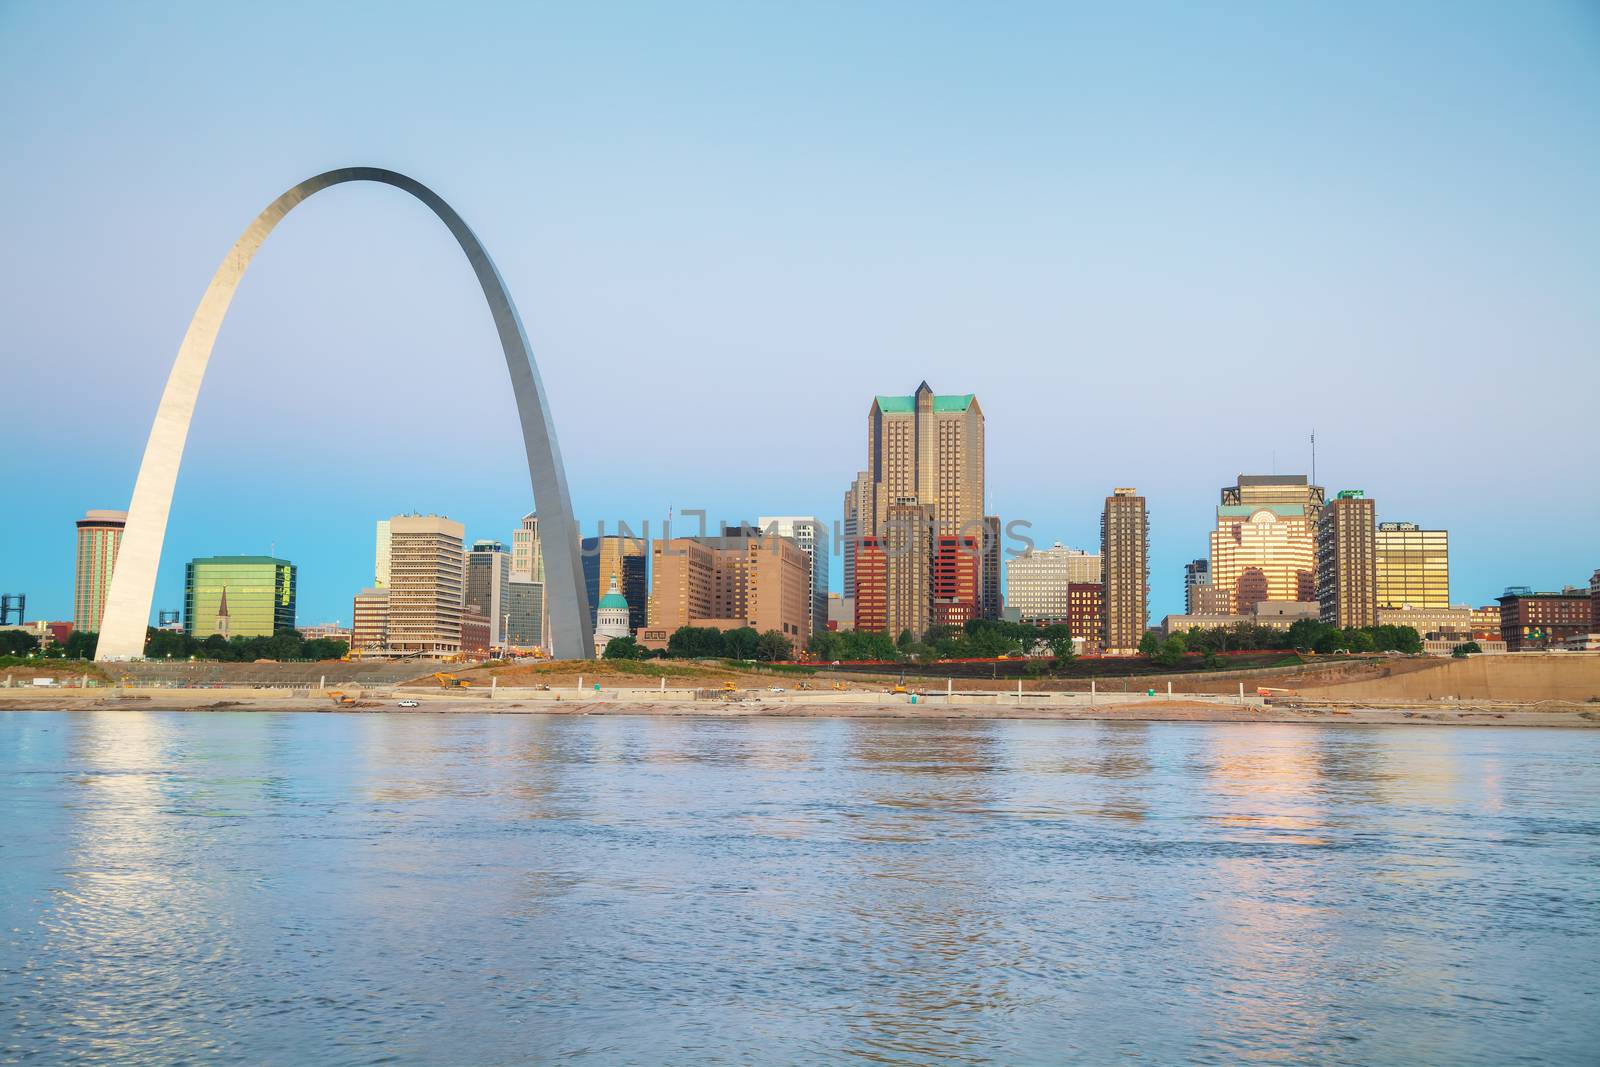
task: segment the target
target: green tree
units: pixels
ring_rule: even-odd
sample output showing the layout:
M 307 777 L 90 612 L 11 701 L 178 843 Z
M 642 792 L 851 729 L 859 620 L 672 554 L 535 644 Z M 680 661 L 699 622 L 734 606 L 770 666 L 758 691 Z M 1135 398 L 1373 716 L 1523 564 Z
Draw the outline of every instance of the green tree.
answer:
M 0 630 L 0 653 L 20 656 L 31 655 L 39 649 L 39 640 L 35 635 L 19 630 Z
M 1187 651 L 1187 647 L 1182 635 L 1174 633 L 1160 643 L 1153 657 L 1156 662 L 1164 666 L 1173 667 L 1181 663 Z
M 759 635 L 755 652 L 756 658 L 766 662 L 787 661 L 793 656 L 792 643 L 784 634 L 777 630 L 769 630 Z
M 908 628 L 902 630 L 897 639 L 896 644 L 899 649 L 904 650 L 908 649 L 913 643 L 915 639 L 911 630 Z
M 715 627 L 704 627 L 684 626 L 675 631 L 668 639 L 668 655 L 675 658 L 710 658 L 724 655 L 723 632 Z
M 607 644 L 603 652 L 603 659 L 624 660 L 634 660 L 643 658 L 647 651 L 641 647 L 633 636 L 613 637 Z
M 760 635 L 753 627 L 743 626 L 722 632 L 723 645 L 721 654 L 731 659 L 750 660 L 756 658 Z
M 1469 655 L 1474 654 L 1478 654 L 1482 652 L 1481 646 L 1474 640 L 1457 645 L 1452 651 L 1453 656 L 1459 658 L 1465 658 Z
M 1146 630 L 1141 638 L 1138 649 L 1141 654 L 1147 656 L 1153 656 L 1159 649 L 1159 642 L 1154 632 L 1150 630 Z
M 1073 662 L 1076 652 L 1069 626 L 1056 624 L 1044 627 L 1040 632 L 1040 638 L 1048 647 L 1058 667 Z

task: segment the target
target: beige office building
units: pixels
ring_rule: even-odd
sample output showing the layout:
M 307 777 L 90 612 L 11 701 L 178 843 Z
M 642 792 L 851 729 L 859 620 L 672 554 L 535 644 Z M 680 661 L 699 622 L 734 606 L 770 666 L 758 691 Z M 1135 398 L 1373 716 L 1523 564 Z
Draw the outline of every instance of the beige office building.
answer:
M 1381 608 L 1377 610 L 1378 625 L 1407 626 L 1413 628 L 1423 638 L 1438 635 L 1466 640 L 1476 634 L 1475 610 L 1468 605 L 1459 605 L 1442 608 Z M 1495 610 L 1496 622 L 1498 627 L 1498 605 Z
M 811 597 L 809 557 L 791 538 L 731 535 L 720 537 L 687 537 L 653 541 L 651 548 L 652 583 L 648 601 L 648 630 L 669 636 L 675 629 L 690 625 L 729 629 L 748 626 L 761 632 L 778 631 L 790 640 L 798 652 L 810 641 Z
M 1223 488 L 1216 514 L 1216 529 L 1210 534 L 1210 572 L 1212 585 L 1223 591 L 1232 614 L 1250 614 L 1255 603 L 1264 600 L 1309 601 L 1316 599 L 1317 523 L 1324 501 L 1323 488 L 1310 485 L 1304 475 L 1240 475 L 1235 485 Z
M 1385 522 L 1378 525 L 1376 535 L 1376 578 L 1378 607 L 1392 609 L 1408 606 L 1419 609 L 1440 609 L 1449 607 L 1449 559 L 1448 532 L 1444 530 L 1425 530 L 1410 522 Z
M 970 538 L 980 551 L 978 574 L 961 601 L 948 603 L 949 614 L 968 617 L 999 613 L 999 538 L 989 536 L 999 523 L 984 515 L 984 415 L 973 394 L 937 395 L 924 380 L 910 396 L 876 395 L 868 412 L 868 465 L 846 495 L 846 523 L 855 527 L 858 538 L 875 538 L 885 551 L 886 621 L 893 635 L 907 629 L 920 636 L 933 621 L 934 579 L 933 553 L 940 537 Z M 860 580 L 853 537 L 848 541 L 846 593 L 855 593 Z M 903 529 L 892 533 L 887 527 L 895 516 Z
M 385 655 L 388 651 L 388 603 L 389 593 L 387 589 L 373 587 L 358 591 L 353 602 L 353 620 L 350 635 L 350 650 L 353 655 L 364 656 Z
M 881 537 L 891 506 L 918 505 L 932 507 L 938 535 L 981 538 L 984 531 L 984 416 L 973 394 L 936 395 L 924 380 L 911 396 L 875 396 L 868 415 L 871 534 Z
M 1109 655 L 1132 654 L 1136 652 L 1145 631 L 1148 614 L 1148 518 L 1145 499 L 1132 488 L 1118 488 L 1105 501 L 1101 522 L 1102 583 L 1104 588 L 1102 650 Z
M 76 521 L 76 569 L 73 630 L 98 633 L 127 517 L 126 511 L 96 509 L 87 511 L 84 518 Z
M 460 651 L 466 580 L 465 526 L 442 516 L 394 516 L 390 521 L 390 575 L 387 629 L 388 649 L 397 654 L 447 655 Z
M 1006 562 L 1005 605 L 1018 612 L 1022 621 L 1066 623 L 1070 620 L 1070 589 L 1072 585 L 1098 584 L 1102 581 L 1100 555 L 1056 543 L 1045 549 L 1031 547 Z
M 545 579 L 539 532 L 539 520 L 535 511 L 524 516 L 517 528 L 513 533 L 510 578 L 516 581 L 543 583 Z
M 1322 622 L 1343 628 L 1360 628 L 1375 625 L 1377 620 L 1375 552 L 1375 502 L 1365 498 L 1359 490 L 1346 490 L 1322 508 L 1318 525 L 1317 594 Z

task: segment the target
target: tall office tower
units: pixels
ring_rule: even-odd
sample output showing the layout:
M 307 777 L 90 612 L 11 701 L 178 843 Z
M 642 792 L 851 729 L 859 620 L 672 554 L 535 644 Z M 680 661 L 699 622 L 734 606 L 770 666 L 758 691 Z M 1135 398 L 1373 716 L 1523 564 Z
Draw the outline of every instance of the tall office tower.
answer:
M 1132 654 L 1136 652 L 1145 631 L 1148 613 L 1148 518 L 1145 499 L 1132 488 L 1115 488 L 1112 496 L 1106 498 L 1101 521 L 1101 542 L 1103 605 L 1102 648 L 1108 654 Z
M 843 524 L 840 537 L 840 547 L 843 558 L 843 596 L 853 600 L 856 583 L 855 562 L 859 538 L 872 535 L 872 484 L 870 472 L 862 471 L 856 477 L 844 495 Z
M 883 544 L 878 538 L 868 536 L 861 538 L 856 559 L 856 587 L 853 599 L 853 628 L 862 631 L 888 633 L 887 594 L 888 571 Z
M 889 636 L 896 638 L 906 630 L 919 639 L 933 622 L 933 567 L 937 537 L 936 509 L 932 505 L 898 504 L 887 508 L 882 521 L 882 539 L 886 568 L 886 618 Z
M 749 626 L 763 632 L 775 630 L 787 637 L 797 649 L 803 649 L 810 638 L 812 606 L 809 559 L 792 539 L 759 537 L 758 532 L 745 527 L 745 532 L 703 537 L 682 537 L 652 542 L 653 580 L 649 598 L 648 629 L 668 633 L 688 624 L 726 630 Z
M 931 621 L 934 539 L 940 536 L 982 539 L 988 527 L 984 513 L 984 416 L 973 394 L 936 396 L 924 380 L 911 396 L 875 396 L 868 415 L 868 469 L 864 473 L 870 480 L 870 500 L 861 500 L 863 486 L 859 477 L 850 502 L 858 516 L 859 533 L 877 538 L 885 553 L 888 623 L 895 634 L 909 628 L 919 637 Z M 978 597 L 971 609 L 974 614 L 984 611 L 983 570 L 980 566 Z M 994 610 L 998 612 L 998 571 L 993 580 Z
M 620 592 L 628 603 L 634 630 L 647 624 L 648 583 L 646 571 L 648 544 L 645 540 L 622 534 L 583 538 L 581 542 L 581 560 L 588 596 L 592 623 L 597 623 L 598 601 L 607 590 L 610 575 L 618 575 Z
M 829 561 L 830 550 L 827 527 L 815 516 L 760 516 L 756 523 L 764 535 L 790 538 L 807 554 L 810 571 L 810 585 L 812 602 L 811 631 L 814 635 L 827 629 L 828 611 Z
M 511 568 L 511 577 L 516 580 L 543 583 L 544 571 L 537 513 L 531 512 L 524 516 L 513 534 Z
M 1449 608 L 1449 561 L 1448 532 L 1444 530 L 1425 530 L 1410 522 L 1384 522 L 1377 525 L 1376 542 L 1376 573 L 1377 607 L 1382 608 L 1399 608 L 1407 606 L 1420 609 Z
M 1101 556 L 1080 549 L 1065 547 L 1058 541 L 1045 550 L 1031 547 L 1006 562 L 1005 605 L 1018 611 L 1022 622 L 1065 623 L 1071 618 L 1070 588 L 1074 585 L 1099 584 L 1101 580 Z
M 527 650 L 543 647 L 544 641 L 543 613 L 544 603 L 544 590 L 543 583 L 512 579 L 508 584 L 508 599 L 509 629 L 507 637 L 508 644 L 513 648 Z
M 984 416 L 973 394 L 936 395 L 924 380 L 910 396 L 876 396 L 869 412 L 869 471 L 872 485 L 871 530 L 879 537 L 891 507 L 910 503 L 934 508 L 938 536 L 979 536 L 984 526 Z
M 350 646 L 351 652 L 360 655 L 381 655 L 387 652 L 388 632 L 388 603 L 389 593 L 387 589 L 372 587 L 360 591 L 354 596 Z
M 934 624 L 949 627 L 962 627 L 980 611 L 980 573 L 983 553 L 978 538 L 941 536 L 936 538 L 932 572 L 933 588 L 932 620 Z
M 1377 625 L 1375 541 L 1376 537 L 1375 502 L 1365 498 L 1361 490 L 1344 490 L 1321 510 L 1318 527 L 1317 598 L 1322 622 L 1344 628 L 1358 628 Z
M 391 559 L 388 610 L 388 639 L 391 652 L 448 655 L 461 651 L 466 567 L 463 525 L 440 515 L 404 515 L 391 518 Z
M 531 512 L 524 516 L 513 535 L 511 580 L 533 584 L 537 589 L 523 591 L 524 603 L 528 595 L 537 594 L 537 602 L 534 606 L 538 616 L 530 626 L 540 634 L 540 640 L 528 647 L 538 647 L 542 642 L 543 634 L 548 633 L 548 606 L 545 596 L 545 575 L 537 512 Z M 520 626 L 519 633 L 531 633 L 529 626 Z
M 73 630 L 81 632 L 98 632 L 127 516 L 125 511 L 93 509 L 86 512 L 85 517 L 76 522 L 76 571 Z
M 193 559 L 186 565 L 184 623 L 185 634 L 200 639 L 216 634 L 226 637 L 269 637 L 279 631 L 296 629 L 296 567 L 288 561 L 266 556 L 219 556 Z
M 511 558 L 502 542 L 491 540 L 474 541 L 467 560 L 465 606 L 488 618 L 489 644 L 493 647 L 506 645 L 508 627 L 509 593 Z
M 1305 475 L 1239 475 L 1236 485 L 1222 488 L 1216 528 L 1210 535 L 1210 570 L 1213 585 L 1224 591 L 1230 613 L 1249 614 L 1261 600 L 1305 601 L 1315 600 L 1317 520 L 1324 502 L 1323 487 L 1310 485 Z
M 378 520 L 376 524 L 374 582 L 374 588 L 383 589 L 389 585 L 391 550 L 391 535 L 390 520 Z
M 1000 619 L 1002 612 L 1003 600 L 1001 554 L 1001 525 L 999 516 L 984 516 L 984 531 L 981 546 L 981 569 L 978 614 L 986 619 Z

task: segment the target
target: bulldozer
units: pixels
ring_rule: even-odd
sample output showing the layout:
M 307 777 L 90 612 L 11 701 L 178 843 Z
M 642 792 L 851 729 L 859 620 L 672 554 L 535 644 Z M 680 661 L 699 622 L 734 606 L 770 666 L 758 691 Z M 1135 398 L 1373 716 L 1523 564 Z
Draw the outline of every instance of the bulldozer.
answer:
M 433 676 L 441 688 L 447 689 L 452 688 L 470 688 L 472 683 L 461 679 L 455 675 L 443 672 L 435 672 Z
M 349 706 L 353 705 L 357 702 L 345 692 L 336 690 L 327 692 L 328 697 L 337 705 L 342 706 Z

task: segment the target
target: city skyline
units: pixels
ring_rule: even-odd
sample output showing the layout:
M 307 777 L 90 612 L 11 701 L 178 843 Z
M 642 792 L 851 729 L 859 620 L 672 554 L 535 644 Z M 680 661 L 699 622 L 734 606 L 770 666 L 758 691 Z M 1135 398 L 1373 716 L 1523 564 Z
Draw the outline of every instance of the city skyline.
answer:
M 1565 460 L 1588 447 L 1582 419 L 1543 419 L 1539 450 L 1485 449 L 1463 464 L 1424 441 L 1417 415 L 1381 421 L 1391 392 L 1464 443 L 1536 404 L 1594 392 L 1597 273 L 1587 192 L 1600 182 L 1591 100 L 1597 77 L 1576 43 L 1593 37 L 1593 12 L 1558 4 L 1515 14 L 1471 6 L 1446 22 L 1419 11 L 1388 11 L 1359 26 L 1322 12 L 1225 17 L 1037 11 L 1035 31 L 984 91 L 953 89 L 941 73 L 964 58 L 994 66 L 1002 42 L 977 16 L 948 11 L 899 50 L 902 23 L 884 12 L 860 12 L 853 39 L 891 59 L 865 74 L 799 13 L 766 12 L 750 23 L 685 12 L 697 49 L 670 56 L 633 42 L 603 57 L 592 15 L 511 13 L 490 50 L 541 46 L 541 77 L 444 60 L 408 85 L 385 67 L 400 25 L 331 13 L 314 42 L 274 24 L 240 57 L 241 13 L 153 22 L 114 8 L 91 22 L 39 5 L 0 13 L 0 85 L 34 105 L 0 116 L 17 158 L 0 187 L 31 208 L 0 221 L 11 270 L 0 292 L 10 386 L 31 401 L 14 414 L 13 432 L 52 447 L 11 474 L 22 505 L 0 535 L 0 591 L 26 593 L 32 618 L 71 618 L 72 558 L 60 531 L 88 510 L 127 508 L 140 444 L 184 321 L 243 215 L 318 166 L 370 160 L 414 173 L 461 207 L 492 243 L 544 361 L 578 515 L 641 518 L 693 506 L 730 521 L 765 514 L 837 514 L 841 486 L 859 468 L 861 399 L 925 378 L 984 397 L 989 512 L 1032 522 L 1035 542 L 1093 547 L 1106 486 L 1135 484 L 1151 502 L 1151 618 L 1182 611 L 1181 566 L 1203 552 L 1215 485 L 1239 472 L 1310 472 L 1308 434 L 1317 427 L 1319 484 L 1364 490 L 1394 516 L 1451 532 L 1452 600 L 1486 605 L 1509 584 L 1552 590 L 1584 577 L 1598 494 L 1571 492 Z M 475 537 L 497 538 L 534 503 L 519 493 L 513 413 L 483 389 L 497 371 L 492 330 L 444 235 L 401 197 L 328 193 L 268 245 L 223 333 L 176 497 L 155 606 L 181 603 L 184 560 L 217 553 L 280 553 L 302 567 L 302 619 L 344 619 L 369 559 L 372 517 L 420 509 L 455 515 Z M 405 433 L 415 376 L 443 353 L 447 371 L 429 372 L 430 412 L 450 427 L 445 445 Z M 1523 541 L 1504 525 L 1504 486 L 1558 515 Z M 801 55 L 750 67 L 737 45 L 771 31 L 803 43 Z M 305 105 L 354 68 L 371 93 L 321 108 Z M 75 314 L 59 281 L 86 265 L 95 314 Z M 74 94 L 38 93 L 68 52 L 83 77 Z M 269 98 L 306 115 L 293 131 L 250 120 Z M 615 95 L 580 93 L 597 61 L 625 77 Z M 197 99 L 180 86 L 215 81 L 226 71 L 237 100 Z M 430 39 L 485 45 L 475 27 L 441 19 Z M 1310 92 L 1359 56 L 1365 73 L 1338 93 Z M 1245 423 L 1197 427 L 1196 411 L 1245 411 Z M 1128 62 L 1154 46 L 1179 57 L 1169 70 Z M 728 448 L 782 431 L 807 447 Z M 801 111 L 796 93 L 821 79 L 836 87 Z M 1512 367 L 1522 392 L 1510 413 L 1499 382 Z M 699 377 L 720 387 L 707 404 L 681 383 Z M 752 121 L 766 107 L 789 119 L 776 127 Z M 116 93 L 115 125 L 97 102 Z

